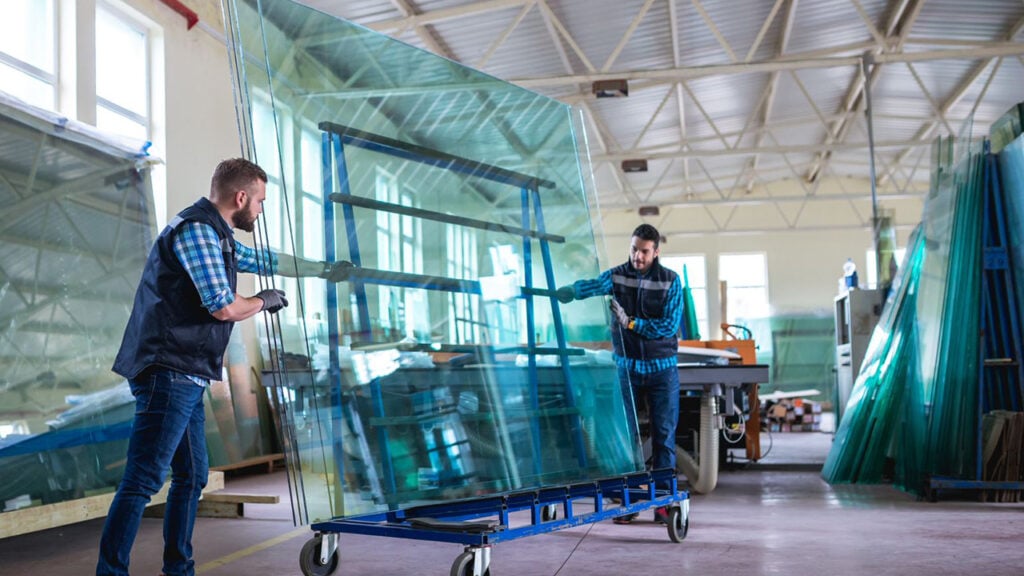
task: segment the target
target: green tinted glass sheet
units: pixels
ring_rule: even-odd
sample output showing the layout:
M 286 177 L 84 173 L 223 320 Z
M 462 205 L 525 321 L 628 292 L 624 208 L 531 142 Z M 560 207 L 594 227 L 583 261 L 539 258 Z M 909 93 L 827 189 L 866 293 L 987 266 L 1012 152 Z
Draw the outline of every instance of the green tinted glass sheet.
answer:
M 35 109 L 0 94 L 0 144 L 4 151 L 0 163 L 0 327 L 0 469 L 0 501 L 5 512 L 29 506 L 52 504 L 114 490 L 120 479 L 135 402 L 126 382 L 110 370 L 129 314 L 134 291 L 154 234 L 149 161 L 137 146 L 110 141 L 93 129 L 46 111 Z M 20 527 L 8 523 L 7 535 Z
M 225 3 L 247 153 L 268 171 L 270 179 L 259 241 L 263 246 L 311 259 L 349 260 L 358 265 L 344 281 L 330 285 L 319 279 L 274 279 L 294 304 L 276 316 L 268 350 L 273 350 L 275 402 L 287 451 L 297 520 L 304 522 L 631 472 L 642 468 L 636 431 L 608 354 L 571 348 L 568 343 L 609 322 L 604 302 L 557 304 L 553 288 L 599 274 L 584 171 L 580 164 L 578 117 L 568 106 L 298 4 L 284 0 L 236 1 Z

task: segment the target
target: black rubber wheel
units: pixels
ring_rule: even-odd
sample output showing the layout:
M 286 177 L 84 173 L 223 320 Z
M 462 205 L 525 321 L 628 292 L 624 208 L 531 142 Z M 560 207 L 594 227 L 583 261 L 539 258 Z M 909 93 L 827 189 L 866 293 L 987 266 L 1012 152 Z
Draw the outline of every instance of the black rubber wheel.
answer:
M 667 526 L 668 534 L 671 541 L 675 543 L 680 543 L 686 538 L 688 531 L 688 526 L 689 522 L 688 515 L 684 515 L 681 508 L 677 506 L 674 506 L 669 509 L 669 520 Z
M 328 576 L 333 573 L 337 568 L 339 560 L 339 555 L 336 549 L 328 560 L 327 564 L 322 564 L 320 560 L 320 550 L 322 537 L 318 535 L 305 543 L 301 551 L 299 560 L 300 568 L 304 576 Z
M 557 519 L 558 515 L 558 510 L 556 505 L 552 504 L 543 507 L 541 511 L 541 520 L 545 522 L 551 521 Z
M 450 572 L 450 576 L 473 576 L 473 570 L 474 552 L 470 551 L 466 551 L 459 555 L 453 563 Z M 489 567 L 484 572 L 483 576 L 490 576 L 491 573 Z

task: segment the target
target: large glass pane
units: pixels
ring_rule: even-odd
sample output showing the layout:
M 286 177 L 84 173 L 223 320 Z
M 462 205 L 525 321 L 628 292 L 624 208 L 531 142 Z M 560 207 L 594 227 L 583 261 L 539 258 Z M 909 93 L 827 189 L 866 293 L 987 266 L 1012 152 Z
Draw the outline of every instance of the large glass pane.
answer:
M 154 234 L 149 164 L 140 149 L 106 141 L 92 129 L 47 112 L 0 99 L 0 143 L 5 151 L 0 163 L 0 327 L 0 499 L 5 511 L 113 492 L 122 474 L 129 430 L 136 405 L 126 382 L 110 370 L 127 321 L 136 285 Z
M 302 294 L 293 320 L 286 314 L 268 335 L 266 348 L 273 368 L 264 377 L 274 387 L 289 461 L 297 518 L 302 521 L 363 513 L 632 472 L 642 468 L 637 432 L 608 353 L 569 347 L 568 341 L 608 339 L 607 306 L 602 303 L 559 305 L 552 292 L 558 286 L 598 275 L 594 233 L 577 143 L 579 116 L 568 106 L 287 0 L 226 0 L 247 153 L 279 177 L 282 205 L 289 209 L 314 180 L 323 200 L 322 237 L 299 231 L 313 224 L 305 211 L 300 226 L 290 210 L 266 210 L 263 220 L 285 229 L 285 249 L 311 259 L 349 260 L 357 265 L 346 281 Z M 293 157 L 310 150 L 310 140 L 320 143 L 317 163 Z M 323 247 L 298 241 L 323 237 Z

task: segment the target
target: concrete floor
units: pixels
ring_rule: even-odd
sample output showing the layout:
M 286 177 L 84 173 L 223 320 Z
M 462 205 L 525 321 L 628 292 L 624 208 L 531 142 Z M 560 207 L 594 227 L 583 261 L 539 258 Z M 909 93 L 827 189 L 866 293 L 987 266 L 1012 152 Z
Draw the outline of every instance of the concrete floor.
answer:
M 651 522 L 648 513 L 632 525 L 620 526 L 609 521 L 499 544 L 493 548 L 491 572 L 495 576 L 669 574 L 897 575 L 1024 575 L 1024 504 L 978 503 L 972 498 L 925 503 L 887 486 L 828 486 L 817 475 L 832 437 L 821 433 L 776 433 L 771 452 L 757 464 L 721 473 L 718 488 L 709 495 L 692 497 L 689 535 L 681 545 L 669 542 L 665 527 Z M 199 519 L 194 533 L 198 573 L 210 576 L 298 575 L 297 554 L 312 532 L 292 525 L 284 473 L 228 478 L 227 491 L 242 493 L 281 494 L 280 505 L 247 505 L 245 519 Z M 0 574 L 11 575 L 81 576 L 93 572 L 102 519 L 0 541 Z M 458 545 L 342 535 L 339 576 L 374 575 L 444 575 L 461 549 Z M 158 575 L 162 543 L 160 520 L 145 519 L 133 552 L 132 574 Z

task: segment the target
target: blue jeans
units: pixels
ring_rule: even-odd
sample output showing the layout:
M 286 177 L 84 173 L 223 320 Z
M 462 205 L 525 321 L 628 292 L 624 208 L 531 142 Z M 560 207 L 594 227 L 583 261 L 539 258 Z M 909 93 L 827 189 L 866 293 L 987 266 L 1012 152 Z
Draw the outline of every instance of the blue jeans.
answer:
M 163 369 L 146 371 L 128 382 L 136 399 L 136 409 L 129 443 L 125 470 L 107 517 L 100 544 L 96 576 L 127 575 L 130 553 L 144 510 L 152 495 L 162 487 L 167 469 L 171 468 L 172 478 L 166 503 L 163 529 L 165 545 L 163 557 L 163 573 L 169 576 L 194 575 L 191 538 L 199 497 L 208 477 L 203 396 L 205 389 L 179 373 Z
M 626 408 L 640 406 L 642 401 L 646 401 L 649 411 L 649 425 L 652 448 L 652 469 L 668 468 L 674 471 L 676 467 L 675 438 L 679 414 L 679 398 L 680 390 L 678 370 L 674 367 L 651 374 L 640 374 L 618 367 L 618 373 L 623 392 Z

